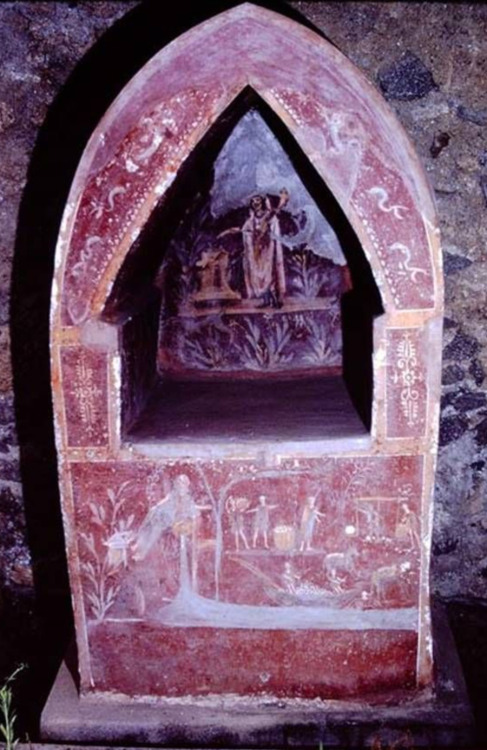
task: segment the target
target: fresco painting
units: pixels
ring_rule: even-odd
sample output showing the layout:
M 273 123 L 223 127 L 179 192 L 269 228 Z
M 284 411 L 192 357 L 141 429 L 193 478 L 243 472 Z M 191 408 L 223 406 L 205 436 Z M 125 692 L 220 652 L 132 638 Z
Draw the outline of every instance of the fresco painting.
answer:
M 77 466 L 78 501 L 85 510 L 79 519 L 82 548 L 83 587 L 88 618 L 94 621 L 144 619 L 166 626 L 188 627 L 205 624 L 211 627 L 283 628 L 326 627 L 327 622 L 336 624 L 336 610 L 340 610 L 342 626 L 347 627 L 346 611 L 361 612 L 361 627 L 412 625 L 416 616 L 420 544 L 418 502 L 421 492 L 421 460 L 400 457 L 387 460 L 329 460 L 303 470 L 298 467 L 276 471 L 260 468 L 179 465 L 166 472 L 157 467 L 137 466 L 137 479 L 115 482 L 115 474 L 126 475 L 126 466 L 100 465 L 94 477 L 87 464 Z M 402 479 L 405 466 L 409 473 L 409 481 Z M 380 464 L 380 476 L 374 476 Z
M 245 375 L 280 373 L 298 369 L 305 373 L 340 374 L 342 365 L 341 297 L 350 287 L 348 268 L 335 232 L 308 192 L 279 141 L 257 109 L 250 109 L 237 123 L 215 160 L 211 187 L 207 195 L 197 195 L 170 243 L 159 273 L 159 282 L 162 292 L 158 364 L 162 375 Z

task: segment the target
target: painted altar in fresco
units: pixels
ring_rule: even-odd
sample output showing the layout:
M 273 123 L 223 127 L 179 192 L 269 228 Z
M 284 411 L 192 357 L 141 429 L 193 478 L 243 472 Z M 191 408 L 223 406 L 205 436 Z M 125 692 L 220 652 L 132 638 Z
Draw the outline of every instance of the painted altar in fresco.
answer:
M 59 239 L 52 313 L 52 370 L 60 476 L 83 695 L 192 696 L 220 693 L 318 697 L 358 697 L 432 685 L 432 666 L 428 579 L 432 494 L 437 440 L 442 308 L 440 248 L 433 201 L 423 174 L 398 123 L 375 91 L 345 58 L 310 31 L 265 10 L 245 4 L 189 32 L 184 42 L 162 50 L 122 93 L 91 139 L 73 185 Z M 344 302 L 359 291 L 367 272 L 372 276 L 382 302 L 370 325 L 371 422 L 366 441 L 303 436 L 298 429 L 285 441 L 279 434 L 200 438 L 134 440 L 127 428 L 150 400 L 155 383 L 164 391 L 170 381 L 212 380 L 211 411 L 223 380 L 248 380 L 254 390 L 295 378 L 297 402 L 302 377 L 346 380 L 345 334 L 361 329 L 362 301 L 347 310 Z M 249 87 L 281 121 L 311 164 L 323 192 L 331 191 L 361 244 L 359 262 L 348 263 L 348 249 L 258 109 L 252 105 L 235 124 L 216 156 L 206 188 L 194 191 L 164 247 L 157 231 L 151 252 L 144 250 L 144 231 L 183 176 L 193 151 L 216 123 L 227 120 L 231 102 Z M 317 403 L 327 428 L 334 405 Z M 244 402 L 236 415 L 252 417 L 252 401 Z M 343 318 L 355 309 L 354 326 Z
M 250 109 L 236 125 L 215 161 L 210 195 L 198 195 L 175 234 L 159 273 L 162 296 L 158 362 L 161 373 L 196 377 L 207 375 L 246 376 L 292 372 L 339 374 L 342 366 L 341 295 L 346 292 L 349 277 L 345 258 L 334 230 L 313 200 L 274 134 L 256 109 Z

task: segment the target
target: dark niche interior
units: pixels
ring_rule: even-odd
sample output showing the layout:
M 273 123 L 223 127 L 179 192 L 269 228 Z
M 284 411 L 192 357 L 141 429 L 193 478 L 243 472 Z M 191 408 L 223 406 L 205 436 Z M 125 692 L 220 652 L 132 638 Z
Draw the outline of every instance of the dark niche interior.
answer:
M 379 293 L 358 239 L 334 197 L 278 116 L 249 87 L 234 101 L 195 148 L 130 251 L 118 275 L 104 311 L 104 319 L 121 327 L 122 355 L 122 433 L 127 442 L 151 444 L 206 441 L 367 439 L 370 429 L 373 389 L 372 358 L 372 319 L 383 312 Z

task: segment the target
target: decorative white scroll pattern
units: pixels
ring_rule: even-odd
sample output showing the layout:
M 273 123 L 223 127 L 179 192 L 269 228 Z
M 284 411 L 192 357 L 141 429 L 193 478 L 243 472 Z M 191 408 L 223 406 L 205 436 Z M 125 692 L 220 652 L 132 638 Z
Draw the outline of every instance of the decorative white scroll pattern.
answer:
M 396 353 L 397 359 L 395 368 L 392 375 L 392 381 L 395 385 L 400 387 L 400 401 L 402 412 L 409 427 L 413 427 L 419 423 L 419 403 L 420 393 L 416 386 L 424 380 L 418 364 L 417 349 L 410 332 L 406 332 L 403 337 L 398 343 L 396 349 Z
M 120 243 L 126 235 L 137 230 L 136 220 L 138 213 L 150 194 L 161 196 L 174 177 L 178 167 L 194 144 L 196 132 L 209 114 L 210 105 L 221 93 L 186 90 L 157 105 L 145 113 L 120 144 L 115 154 L 87 184 L 79 204 L 66 269 L 66 309 L 72 322 L 78 325 L 88 316 L 90 296 L 97 286 L 97 282 L 111 261 Z
M 103 253 L 104 249 L 103 237 L 97 236 L 88 237 L 80 254 L 78 262 L 73 265 L 71 271 L 71 279 L 76 283 L 84 275 L 86 271 L 95 261 L 96 252 Z M 81 323 L 87 316 L 89 304 L 85 294 L 82 288 L 78 290 L 74 284 L 67 299 L 67 308 L 72 320 L 76 324 Z M 101 204 L 97 204 L 97 212 Z
M 298 127 L 306 129 L 308 143 L 313 152 L 312 162 L 316 165 L 320 162 L 328 174 L 332 174 L 334 179 L 334 191 L 344 205 L 348 205 L 356 186 L 368 140 L 368 135 L 361 116 L 356 111 L 345 106 L 338 108 L 336 102 L 324 102 L 294 89 L 273 87 L 270 92 L 277 103 L 292 119 Z
M 103 395 L 103 391 L 96 383 L 95 374 L 94 370 L 87 361 L 85 354 L 81 353 L 75 368 L 76 380 L 73 389 L 73 393 L 78 404 L 79 416 L 84 429 L 90 437 L 94 436 L 96 428 L 97 418 L 97 400 Z
M 389 196 L 387 190 L 384 188 L 379 186 L 375 186 L 368 190 L 369 194 L 377 197 L 377 203 L 380 210 L 386 213 L 392 212 L 395 218 L 400 220 L 404 219 L 403 213 L 407 212 L 408 208 L 399 204 L 393 205 L 386 205 L 389 200 Z
M 430 287 L 430 271 L 425 268 L 411 263 L 413 253 L 410 245 L 400 242 L 387 243 L 387 236 L 383 237 L 379 231 L 381 225 L 372 222 L 366 208 L 357 201 L 354 206 L 382 267 L 395 305 L 399 308 L 404 308 L 412 305 L 421 307 L 426 299 L 430 305 L 431 294 Z M 405 208 L 397 204 L 385 212 L 384 221 L 388 214 L 395 217 L 392 221 L 400 221 L 401 217 L 392 212 L 392 208 Z
M 411 265 L 411 256 L 412 254 L 410 248 L 403 244 L 395 241 L 390 247 L 390 251 L 397 251 L 401 253 L 404 259 L 405 260 L 399 262 L 397 272 L 398 276 L 409 278 L 413 284 L 417 282 L 418 277 L 422 275 L 426 277 L 427 273 L 425 269 L 420 267 Z

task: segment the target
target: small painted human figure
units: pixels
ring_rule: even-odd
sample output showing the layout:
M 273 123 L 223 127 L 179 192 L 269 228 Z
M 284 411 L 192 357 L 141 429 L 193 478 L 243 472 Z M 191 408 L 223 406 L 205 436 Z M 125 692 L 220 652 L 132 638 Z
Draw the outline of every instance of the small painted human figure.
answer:
M 297 593 L 297 585 L 300 578 L 294 571 L 291 562 L 286 561 L 284 567 L 284 572 L 282 576 L 282 581 L 287 592 L 294 595 Z
M 321 512 L 315 507 L 316 501 L 316 496 L 310 496 L 306 499 L 304 508 L 301 516 L 300 529 L 300 551 L 310 551 L 312 548 L 312 542 L 315 524 L 320 523 L 325 514 Z
M 416 514 L 411 510 L 406 502 L 402 502 L 400 506 L 401 515 L 396 528 L 396 537 L 406 539 L 407 539 L 412 549 L 415 545 L 418 550 L 420 547 L 420 542 L 419 523 Z
M 253 533 L 252 544 L 253 548 L 256 548 L 259 537 L 262 536 L 265 548 L 269 550 L 268 536 L 270 521 L 270 510 L 277 508 L 277 505 L 268 505 L 265 495 L 259 496 L 259 506 L 246 512 L 255 514 L 253 526 Z
M 245 531 L 245 518 L 244 514 L 249 506 L 251 501 L 247 498 L 243 497 L 234 498 L 233 496 L 229 497 L 226 505 L 229 516 L 231 529 L 234 535 L 235 544 L 235 548 L 238 552 L 240 548 L 240 541 L 243 542 L 245 549 L 249 549 L 249 545 Z

